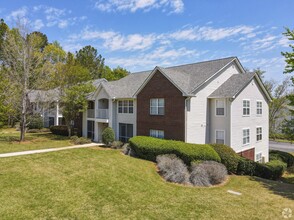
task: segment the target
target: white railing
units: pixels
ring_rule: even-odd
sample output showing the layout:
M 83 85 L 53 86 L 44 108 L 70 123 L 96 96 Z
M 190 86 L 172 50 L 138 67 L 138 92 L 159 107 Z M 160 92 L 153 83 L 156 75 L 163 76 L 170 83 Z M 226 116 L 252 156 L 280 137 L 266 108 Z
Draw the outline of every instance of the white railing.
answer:
M 109 114 L 108 109 L 97 109 L 96 112 L 96 118 L 103 119 L 108 119 L 109 118 Z
M 95 117 L 94 112 L 95 114 L 94 109 L 88 109 L 87 112 L 87 118 L 94 118 Z

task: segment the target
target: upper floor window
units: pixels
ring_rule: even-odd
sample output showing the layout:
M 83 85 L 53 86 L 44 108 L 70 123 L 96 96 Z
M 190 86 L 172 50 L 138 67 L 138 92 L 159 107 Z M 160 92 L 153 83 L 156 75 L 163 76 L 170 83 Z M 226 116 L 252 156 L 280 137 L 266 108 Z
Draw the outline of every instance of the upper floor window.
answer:
M 133 113 L 133 101 L 131 100 L 121 100 L 123 101 L 118 101 L 118 113 Z
M 256 114 L 258 115 L 262 115 L 262 101 L 257 101 L 256 104 L 257 107 L 256 112 L 257 110 Z
M 257 141 L 261 141 L 262 139 L 262 127 L 257 127 L 256 130 L 256 139 Z
M 225 114 L 225 104 L 224 100 L 216 100 L 216 115 L 219 116 L 224 116 Z
M 249 144 L 250 142 L 250 129 L 243 129 L 243 145 Z
M 150 115 L 164 115 L 164 99 L 162 98 L 157 98 L 153 99 L 150 99 Z
M 243 116 L 249 116 L 250 114 L 250 100 L 243 100 Z
M 150 135 L 151 137 L 162 138 L 163 140 L 164 136 L 164 131 L 162 130 L 157 130 L 151 129 L 150 131 Z
M 223 130 L 216 130 L 216 141 L 214 141 L 218 144 L 224 144 L 225 142 L 225 131 Z

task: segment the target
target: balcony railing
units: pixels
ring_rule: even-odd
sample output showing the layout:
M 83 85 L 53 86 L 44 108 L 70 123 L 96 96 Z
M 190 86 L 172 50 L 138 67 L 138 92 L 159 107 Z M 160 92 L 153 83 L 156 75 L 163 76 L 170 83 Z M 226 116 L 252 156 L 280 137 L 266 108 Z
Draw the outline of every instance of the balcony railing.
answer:
M 97 109 L 96 112 L 96 118 L 103 119 L 108 119 L 109 117 L 109 113 L 108 109 Z
M 88 109 L 87 112 L 87 118 L 94 118 L 95 117 L 94 113 L 95 113 L 94 109 Z

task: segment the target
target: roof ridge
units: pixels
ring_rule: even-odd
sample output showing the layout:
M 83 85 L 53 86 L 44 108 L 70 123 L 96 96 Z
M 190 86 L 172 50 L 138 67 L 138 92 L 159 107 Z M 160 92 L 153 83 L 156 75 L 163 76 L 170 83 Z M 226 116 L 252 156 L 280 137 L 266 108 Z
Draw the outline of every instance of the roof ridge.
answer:
M 234 57 L 234 59 L 238 57 L 235 56 L 230 56 L 232 57 L 218 58 L 220 59 L 208 60 L 202 61 L 193 63 L 183 64 L 174 66 L 166 67 L 164 68 L 167 69 L 177 67 L 192 65 L 203 63 L 212 62 L 223 60 L 231 58 L 233 59 Z

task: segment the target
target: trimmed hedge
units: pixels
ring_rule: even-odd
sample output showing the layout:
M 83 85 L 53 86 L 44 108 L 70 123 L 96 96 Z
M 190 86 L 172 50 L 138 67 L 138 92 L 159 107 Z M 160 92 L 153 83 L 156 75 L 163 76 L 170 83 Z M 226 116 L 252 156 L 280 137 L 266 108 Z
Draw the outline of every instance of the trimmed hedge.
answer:
M 230 147 L 226 145 L 220 144 L 210 144 L 219 155 L 221 159 L 221 163 L 225 165 L 229 173 L 233 173 L 235 174 L 237 173 L 238 165 L 240 158 L 240 156 Z
M 155 162 L 158 155 L 169 154 L 174 154 L 185 162 L 185 164 L 190 165 L 192 161 L 197 160 L 209 160 L 213 161 L 220 162 L 221 160 L 219 156 L 215 150 L 210 146 L 206 144 L 191 144 L 179 141 L 167 140 L 150 137 L 144 136 L 137 136 L 129 139 L 130 146 L 133 151 L 137 157 Z
M 66 136 L 70 135 L 68 134 L 68 130 L 67 126 L 63 125 L 58 125 L 60 126 L 50 126 L 50 131 L 54 134 L 59 135 Z
M 264 164 L 256 163 L 256 166 L 254 175 L 260 177 L 268 179 L 276 180 L 280 178 L 286 170 L 287 164 L 279 160 L 273 160 L 269 162 Z
M 290 167 L 294 165 L 294 157 L 293 155 L 289 153 L 276 150 L 271 150 L 269 154 L 270 161 L 273 160 L 279 160 L 287 164 L 287 167 Z
M 255 170 L 256 166 L 257 163 L 253 161 L 246 158 L 244 158 L 240 156 L 239 159 L 238 163 L 237 172 L 236 174 L 239 175 L 246 175 L 253 176 L 255 174 Z

